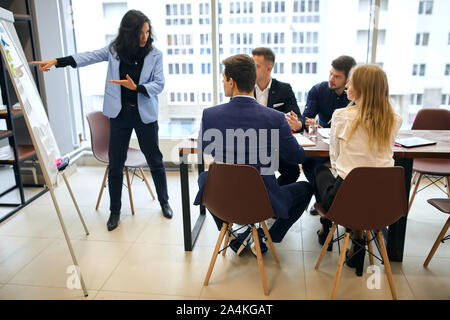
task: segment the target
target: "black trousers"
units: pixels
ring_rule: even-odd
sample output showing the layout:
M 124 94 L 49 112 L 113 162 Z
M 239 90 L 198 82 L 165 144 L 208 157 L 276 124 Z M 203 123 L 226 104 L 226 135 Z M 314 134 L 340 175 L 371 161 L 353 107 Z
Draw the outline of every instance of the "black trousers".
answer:
M 329 210 L 338 191 L 340 186 L 344 180 L 340 177 L 335 178 L 331 172 L 329 168 L 323 165 L 320 165 L 315 168 L 315 191 L 316 201 L 322 204 L 325 210 L 327 211 Z M 327 227 L 331 227 L 332 223 L 331 221 L 327 219 L 321 218 L 320 220 L 323 225 Z
M 121 209 L 121 200 L 123 180 L 123 172 L 130 140 L 133 129 L 135 130 L 138 140 L 140 148 L 144 154 L 151 172 L 160 204 L 164 204 L 168 202 L 167 179 L 161 151 L 160 153 L 158 138 L 158 122 L 156 121 L 148 124 L 144 124 L 141 119 L 137 107 L 124 106 L 119 114 L 116 118 L 110 120 L 109 168 L 109 177 L 108 182 L 110 198 L 110 209 L 112 213 L 119 213 Z
M 280 175 L 277 180 L 279 185 L 282 186 L 287 185 L 293 183 L 297 181 L 300 175 L 300 169 L 298 164 L 292 164 L 286 161 L 281 157 L 279 159 L 279 167 L 278 172 L 279 170 Z
M 302 168 L 306 178 L 314 187 L 315 184 L 315 168 L 319 166 L 330 160 L 329 157 L 307 157 L 304 163 L 302 163 Z
M 306 208 L 310 201 L 313 193 L 313 187 L 307 182 L 301 181 L 280 187 L 283 190 L 287 190 L 291 194 L 293 201 L 288 212 L 288 218 L 285 219 L 281 218 L 276 218 L 276 220 L 269 230 L 269 233 L 274 243 L 280 243 L 293 224 L 298 220 Z M 221 230 L 224 221 L 216 216 L 211 212 L 210 212 L 217 226 L 218 230 Z M 207 177 L 207 172 L 203 172 L 198 179 L 198 186 L 205 185 Z

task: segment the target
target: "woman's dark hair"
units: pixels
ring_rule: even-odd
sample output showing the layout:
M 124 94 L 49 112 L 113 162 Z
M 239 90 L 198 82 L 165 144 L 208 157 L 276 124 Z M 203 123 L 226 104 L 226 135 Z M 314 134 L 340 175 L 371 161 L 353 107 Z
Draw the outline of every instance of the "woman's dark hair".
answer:
M 131 65 L 133 58 L 145 57 L 152 49 L 153 38 L 152 31 L 152 27 L 149 18 L 141 12 L 137 10 L 129 10 L 124 16 L 121 22 L 118 35 L 115 40 L 111 43 L 110 48 L 111 52 L 115 51 L 117 58 Z M 145 47 L 140 50 L 140 33 L 145 23 L 148 23 L 150 28 L 150 35 Z

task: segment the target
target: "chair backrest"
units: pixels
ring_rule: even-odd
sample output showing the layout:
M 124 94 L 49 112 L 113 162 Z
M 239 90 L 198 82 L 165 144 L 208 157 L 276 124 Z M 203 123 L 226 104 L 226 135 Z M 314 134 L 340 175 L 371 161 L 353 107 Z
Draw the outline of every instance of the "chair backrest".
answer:
M 412 126 L 412 130 L 450 130 L 450 110 L 431 108 L 427 108 L 425 109 L 421 109 L 417 114 Z
M 272 208 L 265 185 L 258 171 L 254 167 L 247 165 L 221 164 L 214 163 L 209 166 L 207 180 L 204 189 L 202 203 L 216 216 L 225 221 L 242 225 L 251 224 L 263 221 L 272 217 L 275 215 Z
M 109 159 L 108 155 L 109 145 L 110 127 L 109 118 L 105 116 L 101 111 L 95 111 L 97 112 L 92 112 L 87 115 L 87 118 L 90 129 L 91 139 L 91 144 L 94 157 L 99 161 L 109 163 Z
M 407 203 L 404 172 L 403 167 L 360 167 L 352 170 L 348 175 L 341 185 L 330 208 L 327 213 L 327 217 L 338 224 L 354 230 L 374 230 L 381 229 L 392 224 L 407 214 Z

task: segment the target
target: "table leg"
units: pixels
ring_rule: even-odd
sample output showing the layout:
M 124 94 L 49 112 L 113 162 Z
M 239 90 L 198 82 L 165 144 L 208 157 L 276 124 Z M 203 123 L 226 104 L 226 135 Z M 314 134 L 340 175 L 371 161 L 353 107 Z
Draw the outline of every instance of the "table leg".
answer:
M 388 254 L 390 261 L 402 262 L 403 258 L 404 246 L 405 242 L 406 232 L 407 217 L 405 215 L 395 223 L 389 227 L 387 241 L 387 248 Z M 401 159 L 395 159 L 395 166 L 402 166 L 404 169 L 404 173 L 406 192 L 406 198 L 405 200 L 408 206 L 408 202 L 410 193 L 410 186 L 412 175 L 413 158 L 403 158 Z
M 192 241 L 191 225 L 190 212 L 190 205 L 189 188 L 188 165 L 186 162 L 181 161 L 180 166 L 181 193 L 182 199 L 183 228 L 184 238 L 185 251 L 192 251 L 193 246 Z
M 190 195 L 189 194 L 189 181 L 188 164 L 186 159 L 180 157 L 180 170 L 181 190 L 182 200 L 183 222 L 184 243 L 185 247 L 185 251 L 192 251 L 196 240 L 200 232 L 202 226 L 204 222 L 206 215 L 206 211 L 204 206 L 200 206 L 200 214 L 194 226 L 193 231 L 191 228 Z M 204 166 L 202 162 L 198 168 L 200 175 L 204 170 Z

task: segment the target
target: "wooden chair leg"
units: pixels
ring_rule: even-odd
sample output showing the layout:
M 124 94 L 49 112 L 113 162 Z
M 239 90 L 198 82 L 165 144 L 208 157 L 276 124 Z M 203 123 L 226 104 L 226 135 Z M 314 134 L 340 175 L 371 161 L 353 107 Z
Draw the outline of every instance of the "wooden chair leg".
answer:
M 413 178 L 412 178 L 411 182 L 411 186 L 415 185 L 417 181 L 418 174 L 419 174 L 418 172 L 414 172 Z
M 435 253 L 441 242 L 444 237 L 445 237 L 446 233 L 450 226 L 450 219 L 449 217 L 446 223 L 441 231 L 434 244 L 424 263 L 424 267 L 427 267 Z
M 367 230 L 366 233 L 366 235 L 368 243 L 369 257 L 370 265 L 374 265 L 373 251 L 372 240 L 372 234 L 370 230 Z
M 333 223 L 332 227 L 324 244 L 322 250 L 315 267 L 315 270 L 319 270 L 318 269 L 325 254 L 327 250 L 328 246 L 332 239 L 335 231 L 337 227 L 337 223 Z
M 141 169 L 143 168 L 138 168 L 140 173 L 141 174 L 146 185 L 154 201 L 156 199 L 154 193 L 153 193 L 149 183 L 145 175 L 143 170 Z
M 133 201 L 132 196 L 131 185 L 130 180 L 128 167 L 125 167 L 126 176 L 128 188 L 129 197 L 130 199 L 130 203 L 132 214 L 133 215 L 135 214 Z
M 108 174 L 109 166 L 107 166 L 105 172 L 102 184 L 99 195 L 95 210 L 96 209 L 97 211 L 102 197 L 103 192 L 105 187 Z
M 261 251 L 258 234 L 256 227 L 253 224 L 252 229 L 253 237 L 256 249 L 259 268 L 261 278 L 263 285 L 264 293 L 267 297 L 269 294 L 267 283 L 265 275 L 264 268 Z
M 416 195 L 418 187 L 419 187 L 421 179 L 423 175 L 424 174 L 420 173 L 414 188 L 414 190 L 411 196 L 411 197 L 408 207 L 408 214 L 409 212 L 411 207 L 414 199 Z
M 229 244 L 230 240 L 230 233 L 232 230 L 233 223 L 229 223 L 231 224 L 228 224 L 227 232 L 226 232 L 224 245 L 223 246 L 222 256 L 225 256 L 226 254 L 227 248 Z
M 331 300 L 334 300 L 336 295 L 337 290 L 340 279 L 342 269 L 345 259 L 345 257 L 349 240 L 350 236 L 350 232 L 346 232 L 344 240 L 342 249 L 340 255 L 338 267 L 335 278 L 331 298 Z M 328 248 L 326 247 L 324 246 L 324 248 Z
M 380 245 L 381 252 L 383 259 L 384 264 L 386 271 L 387 276 L 390 287 L 393 300 L 397 300 L 397 295 L 395 287 L 392 276 L 392 273 L 388 256 L 387 251 L 385 245 L 384 238 L 381 231 L 378 231 L 378 241 Z
M 448 176 L 446 177 L 447 183 L 447 193 L 449 199 L 450 197 L 450 176 Z
M 227 228 L 227 224 L 223 223 L 216 245 L 216 246 L 211 259 L 209 268 L 206 277 L 204 281 L 204 286 L 207 286 L 213 270 L 223 239 Z
M 269 247 L 273 254 L 275 259 L 278 264 L 280 263 L 279 258 L 276 251 L 272 241 L 271 237 L 269 233 L 265 222 L 263 220 L 261 223 L 265 236 L 266 236 Z

